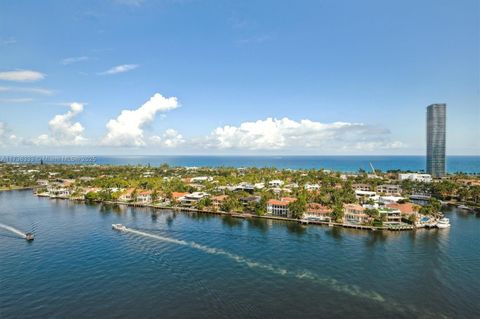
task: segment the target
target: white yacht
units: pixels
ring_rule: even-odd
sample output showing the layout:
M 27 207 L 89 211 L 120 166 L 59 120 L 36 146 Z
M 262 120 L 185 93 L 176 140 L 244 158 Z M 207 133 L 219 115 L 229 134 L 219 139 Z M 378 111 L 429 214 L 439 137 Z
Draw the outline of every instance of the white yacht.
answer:
M 444 217 L 439 220 L 438 221 L 436 225 L 439 228 L 449 228 L 451 226 L 449 220 L 449 219 Z
M 112 229 L 119 231 L 126 231 L 127 229 L 124 225 L 120 224 L 112 224 Z

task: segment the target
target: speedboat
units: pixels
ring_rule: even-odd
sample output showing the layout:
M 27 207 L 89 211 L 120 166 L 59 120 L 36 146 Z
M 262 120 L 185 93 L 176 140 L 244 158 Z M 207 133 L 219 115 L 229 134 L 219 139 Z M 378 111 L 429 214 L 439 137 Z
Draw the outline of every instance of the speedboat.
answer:
M 34 236 L 33 234 L 29 232 L 30 233 L 26 233 L 25 235 L 25 239 L 28 241 L 32 241 L 34 240 Z
M 445 218 L 441 218 L 437 223 L 436 226 L 439 228 L 449 228 L 451 226 L 449 220 L 450 219 L 443 217 Z
M 473 209 L 465 205 L 459 205 L 458 207 L 459 209 L 471 211 Z
M 122 232 L 127 230 L 127 229 L 124 225 L 120 224 L 112 224 L 112 229 L 119 231 L 123 231 Z

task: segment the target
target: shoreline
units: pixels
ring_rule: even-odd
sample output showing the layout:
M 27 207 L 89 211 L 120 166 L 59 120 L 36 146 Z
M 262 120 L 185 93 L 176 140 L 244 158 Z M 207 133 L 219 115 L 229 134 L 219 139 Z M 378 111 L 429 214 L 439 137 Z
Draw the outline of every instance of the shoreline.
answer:
M 183 207 L 168 207 L 156 205 L 111 201 L 93 201 L 93 203 L 101 204 L 120 205 L 132 207 L 150 208 L 162 210 L 167 210 L 179 212 L 184 212 L 199 213 L 223 216 L 229 216 L 234 218 L 245 219 L 254 218 L 258 219 L 277 220 L 287 222 L 293 222 L 305 225 L 318 225 L 332 227 L 338 227 L 374 231 L 414 231 L 418 229 L 414 225 L 406 226 L 378 226 L 360 225 L 332 222 L 312 220 L 298 219 L 278 216 L 266 215 L 259 215 L 248 213 L 239 213 L 208 210 L 200 210 L 195 208 Z M 75 199 L 60 197 L 51 197 L 47 195 L 36 194 L 34 193 L 35 196 L 40 197 L 45 197 L 51 199 L 58 199 L 84 203 L 88 201 L 84 199 Z

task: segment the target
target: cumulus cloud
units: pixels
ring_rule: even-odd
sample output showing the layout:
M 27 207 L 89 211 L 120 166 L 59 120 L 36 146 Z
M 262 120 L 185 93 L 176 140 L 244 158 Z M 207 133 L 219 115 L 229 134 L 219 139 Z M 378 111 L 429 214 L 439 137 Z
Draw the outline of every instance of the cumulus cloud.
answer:
M 139 66 L 136 64 L 123 64 L 125 65 L 120 65 L 113 67 L 106 71 L 99 73 L 102 75 L 110 75 L 127 72 L 133 70 L 137 68 Z
M 80 56 L 76 57 L 70 57 L 62 59 L 61 64 L 66 65 L 67 65 L 80 62 L 89 60 L 89 57 L 85 56 Z
M 77 103 L 72 103 L 68 112 L 64 114 L 57 115 L 49 121 L 49 134 L 43 134 L 36 138 L 33 143 L 39 145 L 68 146 L 66 145 L 80 145 L 86 143 L 86 138 L 83 137 L 84 127 L 78 122 L 72 123 L 73 118 L 83 111 L 83 104 Z
M 179 105 L 176 97 L 165 98 L 160 94 L 156 92 L 147 102 L 137 109 L 133 110 L 123 110 L 116 119 L 111 119 L 107 124 L 107 134 L 102 141 L 102 145 L 121 146 L 142 146 L 146 145 L 144 138 L 143 129 L 145 125 L 153 121 L 157 112 L 165 112 L 177 108 Z
M 183 136 L 177 131 L 173 129 L 167 129 L 162 136 L 159 136 L 155 135 L 150 137 L 149 139 L 151 144 L 164 147 L 173 148 L 185 143 L 185 140 Z
M 45 74 L 44 74 L 40 72 L 29 70 L 16 70 L 14 71 L 8 71 L 0 72 L 0 80 L 8 81 L 23 82 L 31 82 L 41 80 L 45 78 Z
M 358 123 L 337 122 L 331 123 L 321 123 L 306 119 L 297 121 L 288 118 L 278 119 L 269 118 L 253 122 L 245 122 L 237 126 L 225 126 L 216 128 L 207 138 L 205 144 L 207 148 L 221 149 L 256 150 L 267 150 L 300 151 L 306 150 L 318 152 L 360 149 L 389 149 L 402 147 L 401 142 L 388 142 L 389 130 Z

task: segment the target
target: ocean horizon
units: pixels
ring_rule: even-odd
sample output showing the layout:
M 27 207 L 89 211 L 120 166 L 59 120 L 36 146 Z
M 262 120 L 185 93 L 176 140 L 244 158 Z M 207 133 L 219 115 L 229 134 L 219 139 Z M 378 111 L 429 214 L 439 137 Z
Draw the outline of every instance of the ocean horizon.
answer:
M 144 165 L 159 166 L 166 163 L 171 166 L 194 167 L 274 167 L 280 169 L 324 169 L 342 172 L 356 172 L 360 170 L 371 171 L 370 163 L 376 170 L 387 171 L 395 170 L 423 172 L 425 168 L 426 157 L 418 155 L 320 155 L 316 156 L 308 155 L 185 155 L 54 155 L 13 156 L 0 156 L 0 161 L 15 163 L 40 163 L 41 159 L 45 164 L 86 164 L 109 165 Z M 452 173 L 462 172 L 471 174 L 480 173 L 480 156 L 474 155 L 465 156 L 459 155 L 447 156 L 447 172 Z

